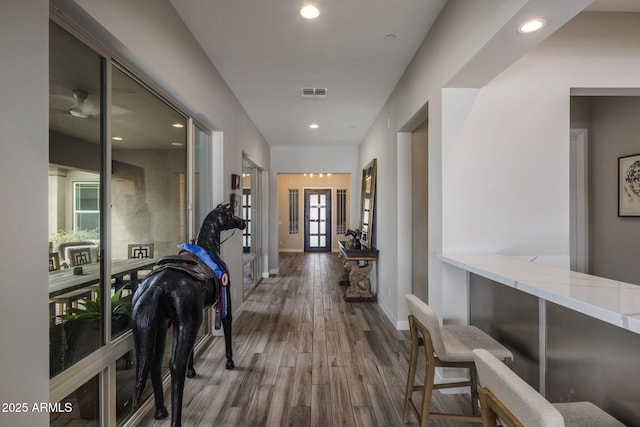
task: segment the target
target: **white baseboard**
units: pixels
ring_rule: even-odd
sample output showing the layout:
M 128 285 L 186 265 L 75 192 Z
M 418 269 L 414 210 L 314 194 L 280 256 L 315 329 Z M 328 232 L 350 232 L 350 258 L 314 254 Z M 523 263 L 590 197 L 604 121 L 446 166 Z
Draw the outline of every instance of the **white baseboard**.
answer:
M 408 320 L 400 321 L 399 319 L 396 323 L 396 329 L 399 331 L 407 331 L 410 329 Z

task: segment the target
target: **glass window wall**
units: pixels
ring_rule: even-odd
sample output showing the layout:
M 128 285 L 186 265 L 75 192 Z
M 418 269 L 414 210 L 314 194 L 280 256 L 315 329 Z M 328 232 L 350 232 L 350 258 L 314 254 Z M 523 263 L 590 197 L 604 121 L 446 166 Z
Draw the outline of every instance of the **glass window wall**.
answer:
M 123 424 L 131 415 L 130 403 L 134 381 L 134 350 L 126 344 L 131 328 L 131 299 L 144 274 L 150 270 L 158 257 L 177 253 L 177 244 L 194 238 L 204 217 L 212 208 L 212 151 L 211 133 L 198 126 L 122 67 L 52 21 L 50 27 L 49 251 L 50 374 L 53 386 L 52 399 L 73 406 L 73 412 L 51 420 L 53 425 L 103 425 L 100 414 L 114 411 L 118 425 Z M 88 357 L 92 366 L 99 364 L 100 374 L 88 374 L 76 363 Z M 72 378 L 74 385 L 88 380 L 84 386 L 74 391 L 60 385 L 61 377 Z M 171 352 L 172 332 L 170 328 L 163 363 L 166 375 Z M 210 314 L 206 313 L 200 332 L 201 339 L 211 332 Z M 193 135 L 193 168 L 189 176 L 188 159 L 189 135 Z M 106 384 L 116 384 L 115 400 L 108 399 Z M 90 411 L 80 400 L 92 400 Z M 150 396 L 152 388 L 148 385 L 143 398 Z M 189 218 L 189 205 L 194 205 L 193 218 Z M 110 405 L 105 411 L 98 410 L 101 405 Z M 191 124 L 194 132 L 186 132 Z
M 49 194 L 49 250 L 50 256 L 49 293 L 50 335 L 50 376 L 54 376 L 81 360 L 104 344 L 103 335 L 102 306 L 99 296 L 103 291 L 99 262 L 104 242 L 101 238 L 101 184 L 105 178 L 103 168 L 102 107 L 102 81 L 105 59 L 57 25 L 51 24 L 50 29 L 50 71 Z

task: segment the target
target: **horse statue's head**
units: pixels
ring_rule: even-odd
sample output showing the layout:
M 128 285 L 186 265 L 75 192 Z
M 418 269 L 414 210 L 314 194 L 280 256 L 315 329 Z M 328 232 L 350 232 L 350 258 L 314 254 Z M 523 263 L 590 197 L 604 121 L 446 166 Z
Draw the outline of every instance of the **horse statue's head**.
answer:
M 209 213 L 203 222 L 198 235 L 196 243 L 199 246 L 209 251 L 219 253 L 220 245 L 220 235 L 221 231 L 235 229 L 243 230 L 246 226 L 246 221 L 238 216 L 234 215 L 233 211 L 228 203 L 222 203 Z

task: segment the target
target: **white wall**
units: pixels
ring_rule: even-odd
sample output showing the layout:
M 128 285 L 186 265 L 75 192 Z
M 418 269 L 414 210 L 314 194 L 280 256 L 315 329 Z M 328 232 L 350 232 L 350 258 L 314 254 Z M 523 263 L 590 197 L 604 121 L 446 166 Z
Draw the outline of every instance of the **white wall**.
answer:
M 463 89 L 452 90 L 443 94 L 443 114 L 457 112 L 457 119 L 443 126 L 443 252 L 484 252 L 514 255 L 536 255 L 556 262 L 569 259 L 569 167 L 570 89 L 578 87 L 639 87 L 640 76 L 637 72 L 640 62 L 640 14 L 605 14 L 583 13 L 575 18 L 477 92 L 465 93 Z M 445 281 L 445 312 L 462 319 L 467 315 L 459 306 L 447 305 L 447 301 L 465 292 L 456 277 Z
M 446 318 L 464 322 L 467 318 L 465 277 L 454 271 L 444 270 L 436 254 L 448 251 L 503 251 L 509 253 L 568 255 L 568 84 L 554 81 L 561 65 L 555 63 L 541 75 L 539 70 L 514 77 L 505 69 L 586 6 L 590 1 L 574 0 L 552 4 L 542 1 L 494 1 L 481 3 L 452 0 L 446 6 L 373 125 L 359 151 L 360 164 L 364 164 L 372 157 L 378 157 L 379 200 L 384 200 L 377 212 L 377 219 L 386 224 L 398 224 L 396 182 L 399 173 L 396 155 L 398 151 L 396 131 L 412 131 L 425 117 L 429 118 L 429 214 L 429 253 L 423 254 L 429 264 L 429 303 Z M 391 227 L 379 234 L 379 303 L 392 321 L 399 325 L 407 318 L 404 296 L 403 272 L 398 269 L 400 254 L 405 250 L 397 246 L 403 234 Z M 544 9 L 554 13 L 546 29 L 532 38 L 518 38 L 515 29 L 517 23 Z M 528 55 L 516 64 L 528 63 Z M 391 287 L 391 297 L 386 293 L 385 286 Z M 554 104 L 551 114 L 547 109 L 549 103 Z
M 0 165 L 0 187 L 1 219 L 0 258 L 2 262 L 0 281 L 0 340 L 2 344 L 0 351 L 0 401 L 4 403 L 27 403 L 29 409 L 22 413 L 0 411 L 0 425 L 22 427 L 44 426 L 49 424 L 49 414 L 32 412 L 33 403 L 49 401 L 48 337 L 47 252 L 48 222 L 47 216 L 48 182 L 48 28 L 49 3 L 42 0 L 28 0 L 4 3 L 0 19 L 0 50 L 2 57 L 0 64 L 0 127 L 2 131 Z
M 259 168 L 270 170 L 270 154 L 268 145 L 213 65 L 193 38 L 168 0 L 138 0 L 134 2 L 126 0 L 114 0 L 107 2 L 92 0 L 77 0 L 78 7 L 71 2 L 63 0 L 54 0 L 64 12 L 78 22 L 95 37 L 123 58 L 130 67 L 144 76 L 147 80 L 180 104 L 196 118 L 222 134 L 217 134 L 214 143 L 221 141 L 223 155 L 216 158 L 215 193 L 214 205 L 229 200 L 231 180 L 231 174 L 242 174 L 242 158 L 245 153 Z M 237 308 L 243 299 L 241 282 L 242 274 L 242 239 L 239 233 L 222 245 L 222 255 L 230 269 L 230 274 L 236 286 L 232 286 L 233 308 Z M 264 197 L 265 212 L 269 197 Z
M 589 240 L 590 258 L 590 274 L 601 276 L 630 283 L 640 284 L 640 264 L 638 260 L 640 253 L 640 217 L 618 217 L 617 205 L 618 201 L 618 157 L 640 154 L 640 98 L 636 96 L 623 96 L 621 97 L 590 97 L 592 107 L 591 124 L 589 131 L 589 148 L 591 161 L 589 166 L 590 186 L 589 190 L 590 210 L 589 214 L 590 236 Z
M 429 184 L 428 217 L 429 253 L 422 255 L 428 258 L 429 270 L 429 302 L 439 311 L 442 304 L 442 292 L 440 264 L 434 255 L 442 250 L 442 182 L 441 147 L 442 141 L 441 90 L 447 83 L 491 38 L 501 26 L 515 14 L 524 2 L 492 0 L 490 4 L 452 0 L 448 2 L 437 21 L 413 59 L 359 148 L 359 161 L 361 167 L 373 158 L 378 158 L 378 209 L 376 213 L 378 224 L 398 224 L 397 197 L 397 178 L 398 174 L 397 153 L 397 131 L 413 131 L 427 116 L 429 120 L 429 162 L 428 166 Z M 402 230 L 392 227 L 384 227 L 378 231 L 378 247 L 380 254 L 378 266 L 379 282 L 378 302 L 394 324 L 405 326 L 407 315 L 406 305 L 404 301 L 407 286 L 398 282 L 405 280 L 404 272 L 398 270 L 398 239 L 403 238 Z M 410 163 L 400 167 L 410 168 Z M 406 254 L 404 247 L 400 252 Z

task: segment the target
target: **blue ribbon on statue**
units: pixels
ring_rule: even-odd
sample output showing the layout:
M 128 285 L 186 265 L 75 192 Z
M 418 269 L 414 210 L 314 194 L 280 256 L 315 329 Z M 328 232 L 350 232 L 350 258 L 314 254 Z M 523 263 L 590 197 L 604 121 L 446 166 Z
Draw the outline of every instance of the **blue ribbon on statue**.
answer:
M 227 318 L 227 287 L 229 283 L 228 273 L 220 264 L 216 262 L 215 256 L 211 254 L 201 247 L 187 243 L 183 243 L 178 245 L 179 250 L 187 251 L 197 256 L 197 257 L 214 271 L 221 284 L 221 292 L 219 301 L 220 315 L 222 319 Z

